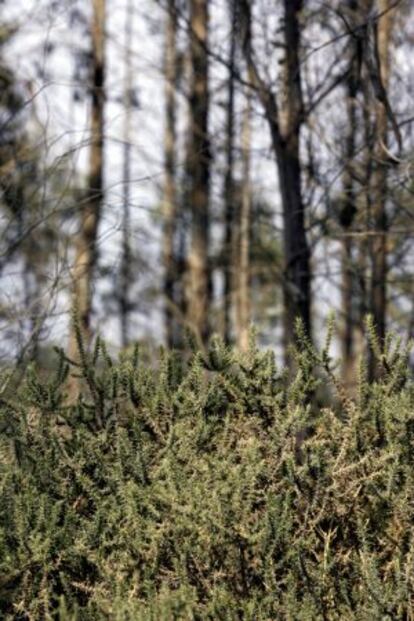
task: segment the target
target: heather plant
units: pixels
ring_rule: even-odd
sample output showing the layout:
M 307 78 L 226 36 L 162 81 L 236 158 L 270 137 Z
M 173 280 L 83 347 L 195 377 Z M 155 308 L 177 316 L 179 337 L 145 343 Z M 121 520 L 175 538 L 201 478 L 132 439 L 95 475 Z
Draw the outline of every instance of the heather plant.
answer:
M 138 349 L 114 362 L 99 338 L 91 355 L 81 347 L 80 362 L 75 366 L 59 350 L 54 378 L 41 379 L 31 370 L 18 396 L 4 393 L 1 400 L 0 615 L 3 620 L 184 620 L 343 620 L 414 619 L 414 391 L 408 375 L 408 351 L 391 335 L 382 354 L 371 324 L 367 324 L 371 345 L 383 370 L 375 383 L 368 384 L 364 360 L 360 365 L 358 395 L 345 394 L 328 351 L 334 325 L 330 321 L 326 345 L 317 352 L 298 325 L 298 344 L 294 353 L 297 373 L 293 379 L 277 368 L 273 353 L 258 351 L 252 338 L 249 351 L 241 355 L 214 338 L 207 352 L 194 351 L 187 357 L 161 350 L 158 362 L 150 367 Z M 84 387 L 76 404 L 67 405 L 65 386 L 70 371 L 80 377 Z M 321 384 L 331 386 L 332 404 L 323 406 L 316 397 Z

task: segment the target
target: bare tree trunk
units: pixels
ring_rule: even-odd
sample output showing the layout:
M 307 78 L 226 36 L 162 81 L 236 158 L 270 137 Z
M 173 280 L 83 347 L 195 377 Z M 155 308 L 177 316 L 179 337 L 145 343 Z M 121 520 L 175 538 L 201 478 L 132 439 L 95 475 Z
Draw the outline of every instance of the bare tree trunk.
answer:
M 365 149 L 363 165 L 363 187 L 364 211 L 361 224 L 365 231 L 369 232 L 372 212 L 370 187 L 371 187 L 373 156 L 372 133 L 372 121 L 370 111 L 370 103 L 371 99 L 369 89 L 369 85 L 365 79 L 362 83 L 363 99 L 363 128 Z M 370 309 L 369 290 L 368 284 L 369 280 L 369 260 L 371 239 L 369 235 L 363 236 L 358 246 L 358 271 L 359 293 L 359 321 L 361 329 L 361 340 L 364 336 L 363 327 L 365 318 Z
M 346 106 L 347 110 L 347 132 L 345 148 L 345 165 L 343 179 L 343 190 L 344 198 L 340 216 L 340 223 L 345 233 L 343 241 L 342 254 L 342 292 L 341 290 L 343 319 L 342 348 L 342 374 L 346 385 L 351 386 L 355 378 L 355 317 L 353 300 L 356 294 L 354 260 L 353 255 L 354 245 L 352 236 L 346 234 L 351 230 L 357 212 L 354 174 L 357 126 L 356 107 L 356 100 L 359 87 L 358 62 L 356 45 L 351 45 L 350 50 L 350 60 L 349 75 L 346 82 L 347 96 Z M 357 0 L 348 0 L 348 9 L 349 13 L 348 18 L 353 26 L 357 24 L 356 20 L 358 8 Z
M 177 68 L 178 59 L 176 46 L 177 30 L 177 11 L 175 0 L 168 0 L 168 7 L 166 29 L 165 56 L 165 71 L 166 85 L 165 89 L 166 105 L 166 119 L 164 139 L 165 174 L 163 214 L 164 219 L 163 238 L 164 292 L 164 310 L 167 345 L 175 349 L 181 346 L 182 336 L 182 327 L 179 315 L 180 311 L 180 304 L 178 288 L 178 263 L 176 259 L 174 246 L 177 229 L 177 221 L 178 213 L 176 179 L 176 102 Z
M 133 5 L 132 0 L 128 0 L 125 16 L 125 58 L 124 62 L 125 68 L 124 100 L 125 112 L 123 150 L 123 206 L 122 229 L 122 251 L 120 281 L 119 304 L 121 331 L 121 347 L 126 348 L 129 342 L 129 317 L 130 309 L 129 290 L 131 282 L 131 257 L 130 234 L 131 221 L 130 214 L 130 193 L 131 171 L 131 142 L 132 120 L 132 102 L 133 92 L 131 58 L 133 15 Z
M 206 342 L 209 333 L 210 275 L 208 255 L 209 245 L 209 189 L 210 167 L 210 148 L 208 132 L 209 89 L 208 78 L 208 0 L 190 0 L 190 62 L 191 66 L 189 143 L 187 163 L 187 170 L 189 186 L 189 198 L 191 213 L 191 243 L 188 261 L 189 274 L 188 291 L 188 311 L 187 322 L 201 342 Z
M 386 106 L 378 98 L 375 102 L 375 128 L 374 169 L 372 177 L 372 214 L 375 233 L 372 244 L 371 305 L 371 310 L 379 339 L 382 347 L 384 341 L 386 328 L 387 268 L 387 216 L 386 212 L 387 192 L 387 159 L 382 145 L 387 145 L 388 137 L 388 116 Z M 395 11 L 390 9 L 391 0 L 378 0 L 378 12 L 381 16 L 378 21 L 376 32 L 376 45 L 381 83 L 386 91 L 389 83 L 390 63 L 390 50 L 392 30 Z M 371 356 L 369 368 L 371 378 L 375 375 L 375 362 Z
M 281 123 L 281 137 L 274 135 L 273 139 L 278 155 L 278 165 L 282 196 L 284 219 L 285 273 L 285 330 L 287 342 L 293 342 L 295 337 L 295 321 L 298 317 L 302 319 L 306 331 L 311 337 L 311 294 L 310 290 L 311 280 L 310 255 L 305 228 L 305 209 L 302 198 L 301 185 L 301 169 L 299 147 L 301 125 L 303 121 L 303 108 L 299 51 L 300 51 L 300 35 L 299 14 L 303 6 L 302 0 L 284 0 L 284 35 L 286 50 L 284 88 L 286 93 L 282 113 L 282 120 L 285 115 L 285 122 Z
M 257 91 L 263 106 L 269 127 L 278 170 L 283 215 L 284 267 L 284 341 L 286 362 L 289 362 L 287 352 L 289 344 L 295 341 L 295 325 L 297 317 L 301 319 L 307 333 L 311 338 L 311 274 L 310 253 L 307 240 L 305 224 L 305 208 L 302 197 L 301 182 L 301 167 L 299 147 L 301 126 L 304 119 L 301 83 L 301 73 L 299 53 L 300 47 L 300 30 L 299 17 L 303 4 L 303 0 L 284 0 L 284 29 L 285 57 L 283 83 L 283 97 L 279 110 L 279 103 L 271 88 L 262 78 L 256 66 L 251 47 L 250 22 L 250 3 L 245 0 L 239 0 L 244 15 L 244 28 L 243 47 L 246 59 L 253 78 L 253 86 Z
M 251 229 L 250 225 L 252 196 L 250 166 L 251 136 L 251 93 L 248 91 L 247 96 L 246 107 L 244 111 L 242 130 L 242 174 L 241 201 L 239 223 L 239 258 L 236 301 L 236 320 L 237 324 L 236 328 L 237 342 L 239 349 L 243 351 L 247 350 L 249 343 L 249 330 L 251 310 L 250 309 L 250 239 Z
M 89 174 L 85 198 L 81 205 L 80 230 L 76 240 L 76 250 L 73 271 L 73 304 L 79 323 L 80 332 L 86 346 L 90 343 L 91 337 L 90 321 L 91 317 L 93 275 L 97 257 L 97 236 L 103 196 L 103 158 L 104 136 L 104 106 L 105 56 L 104 52 L 105 34 L 105 0 L 92 0 L 93 11 L 91 32 L 92 38 L 92 58 L 91 62 L 92 76 L 91 111 L 91 140 L 89 166 Z M 76 362 L 79 358 L 76 331 L 72 325 L 69 341 L 69 356 Z M 72 394 L 77 389 L 74 383 Z
M 224 339 L 226 343 L 230 343 L 232 338 L 232 309 L 235 269 L 233 251 L 234 247 L 235 213 L 234 172 L 234 116 L 235 82 L 234 78 L 236 46 L 236 7 L 235 0 L 229 0 L 231 30 L 230 39 L 230 46 L 228 62 L 228 93 L 226 127 L 226 164 L 224 188 L 225 218 L 224 261 Z

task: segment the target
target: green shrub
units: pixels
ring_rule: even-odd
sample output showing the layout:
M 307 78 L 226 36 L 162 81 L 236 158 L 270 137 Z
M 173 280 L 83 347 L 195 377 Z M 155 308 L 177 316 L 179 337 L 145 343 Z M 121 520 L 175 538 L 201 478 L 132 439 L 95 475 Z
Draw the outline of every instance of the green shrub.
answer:
M 362 364 L 358 396 L 352 399 L 346 395 L 335 378 L 327 348 L 317 354 L 302 333 L 296 357 L 297 373 L 293 381 L 277 370 L 273 355 L 252 349 L 244 355 L 235 354 L 214 339 L 207 355 L 195 352 L 186 360 L 163 351 L 153 369 L 141 363 L 138 351 L 114 364 L 99 339 L 92 356 L 84 356 L 81 371 L 86 387 L 76 406 L 65 406 L 64 388 L 69 366 L 61 351 L 55 377 L 44 383 L 30 372 L 20 395 L 1 400 L 0 617 L 6 620 L 224 620 L 376 620 L 414 619 L 414 390 L 407 380 L 407 354 L 388 340 L 381 380 L 368 386 Z M 329 383 L 335 392 L 334 407 L 316 407 L 314 397 L 320 385 Z

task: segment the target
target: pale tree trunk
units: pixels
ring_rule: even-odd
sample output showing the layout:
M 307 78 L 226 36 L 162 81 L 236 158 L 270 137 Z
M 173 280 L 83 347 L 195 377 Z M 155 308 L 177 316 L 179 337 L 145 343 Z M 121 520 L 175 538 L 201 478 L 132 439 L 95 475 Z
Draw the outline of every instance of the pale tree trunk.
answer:
M 375 234 L 373 238 L 371 259 L 372 263 L 371 282 L 371 309 L 378 337 L 382 347 L 384 342 L 386 327 L 387 273 L 387 216 L 386 212 L 387 194 L 387 158 L 382 145 L 387 146 L 388 130 L 388 116 L 386 107 L 384 103 L 375 99 L 375 129 L 374 168 L 372 179 L 372 215 Z M 377 39 L 376 44 L 380 76 L 383 87 L 387 92 L 390 70 L 390 52 L 391 40 L 395 11 L 391 8 L 391 0 L 378 0 L 378 13 L 383 15 L 378 20 L 376 32 Z M 376 374 L 375 363 L 371 355 L 369 368 L 371 379 Z
M 230 37 L 230 45 L 228 63 L 228 95 L 226 117 L 226 163 L 224 189 L 225 217 L 224 260 L 224 339 L 226 343 L 230 343 L 232 338 L 232 309 L 235 269 L 233 252 L 234 248 L 235 214 L 234 169 L 234 126 L 235 80 L 234 76 L 236 48 L 236 9 L 235 0 L 229 0 L 231 30 Z
M 190 120 L 187 165 L 189 206 L 191 213 L 191 240 L 188 261 L 187 323 L 199 341 L 205 343 L 209 334 L 210 276 L 208 255 L 209 245 L 209 188 L 210 166 L 210 149 L 208 131 L 209 88 L 208 83 L 208 0 L 190 0 L 190 55 L 191 75 L 189 111 Z
M 89 173 L 85 197 L 80 206 L 80 229 L 76 241 L 75 258 L 72 275 L 73 281 L 73 308 L 76 315 L 81 336 L 86 348 L 90 344 L 91 336 L 91 329 L 92 291 L 94 270 L 97 258 L 97 236 L 103 197 L 103 159 L 104 137 L 104 104 L 105 94 L 104 90 L 105 70 L 105 0 L 92 0 L 93 15 L 91 32 L 92 38 L 92 51 L 91 70 L 92 76 L 90 149 L 89 166 Z M 77 342 L 76 330 L 72 324 L 69 340 L 69 357 L 75 361 L 79 361 L 79 354 Z M 77 382 L 72 382 L 72 395 L 78 390 Z
M 270 132 L 277 165 L 281 197 L 283 219 L 284 275 L 283 289 L 284 297 L 284 346 L 286 363 L 290 363 L 288 355 L 288 346 L 296 341 L 295 325 L 297 318 L 301 319 L 306 332 L 311 339 L 311 271 L 310 256 L 305 225 L 305 207 L 302 196 L 301 183 L 301 167 L 299 147 L 301 127 L 304 119 L 301 83 L 300 50 L 300 29 L 299 18 L 303 4 L 303 0 L 284 0 L 284 15 L 283 26 L 285 51 L 282 101 L 278 101 L 270 86 L 262 78 L 255 63 L 251 44 L 250 25 L 250 3 L 246 0 L 239 0 L 244 19 L 243 47 L 245 56 L 253 78 L 253 86 L 258 94 L 264 109 Z
M 131 224 L 130 209 L 131 156 L 132 109 L 133 90 L 131 61 L 133 22 L 133 0 L 128 0 L 125 15 L 125 53 L 124 64 L 125 68 L 124 97 L 125 112 L 123 146 L 123 203 L 122 226 L 122 251 L 120 277 L 119 306 L 121 330 L 121 347 L 126 348 L 129 343 L 129 320 L 130 308 L 129 291 L 131 283 L 131 258 L 130 231 Z
M 251 311 L 250 304 L 251 289 L 250 286 L 250 244 L 251 222 L 252 195 L 250 166 L 251 148 L 251 92 L 247 93 L 246 105 L 243 116 L 242 133 L 242 169 L 241 202 L 239 216 L 239 258 L 236 298 L 236 328 L 237 344 L 240 350 L 247 351 L 249 344 L 249 331 Z

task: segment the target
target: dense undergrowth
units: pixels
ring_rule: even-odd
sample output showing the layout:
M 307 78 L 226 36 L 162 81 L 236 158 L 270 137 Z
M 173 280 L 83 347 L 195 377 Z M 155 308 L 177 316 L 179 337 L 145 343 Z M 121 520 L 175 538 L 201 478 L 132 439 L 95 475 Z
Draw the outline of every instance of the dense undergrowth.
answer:
M 414 391 L 407 376 L 408 354 L 389 338 L 380 381 L 369 386 L 362 363 L 356 396 L 347 396 L 336 380 L 327 347 L 320 354 L 313 350 L 302 334 L 295 357 L 298 370 L 293 381 L 277 370 L 271 353 L 257 351 L 253 344 L 245 355 L 234 353 L 214 339 L 207 355 L 195 352 L 186 359 L 164 352 L 152 368 L 142 362 L 139 351 L 114 363 L 99 340 L 91 357 L 84 354 L 80 371 L 86 387 L 76 406 L 66 407 L 64 398 L 68 364 L 63 353 L 59 354 L 55 376 L 45 381 L 30 372 L 20 393 L 1 398 L 0 618 L 6 620 L 228 620 L 377 620 L 414 619 Z M 333 407 L 322 407 L 315 396 L 322 385 L 331 387 Z

